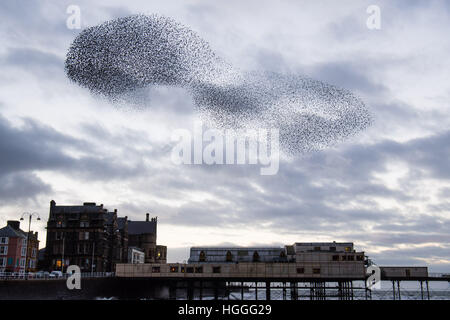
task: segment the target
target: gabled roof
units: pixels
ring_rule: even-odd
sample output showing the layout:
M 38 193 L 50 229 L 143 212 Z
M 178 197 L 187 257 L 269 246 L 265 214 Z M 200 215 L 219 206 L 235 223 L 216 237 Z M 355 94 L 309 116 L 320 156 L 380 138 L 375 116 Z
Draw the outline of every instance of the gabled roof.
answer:
M 8 225 L 0 229 L 0 237 L 16 237 L 25 238 L 26 240 L 27 236 L 26 233 L 19 229 L 20 230 L 17 230 Z

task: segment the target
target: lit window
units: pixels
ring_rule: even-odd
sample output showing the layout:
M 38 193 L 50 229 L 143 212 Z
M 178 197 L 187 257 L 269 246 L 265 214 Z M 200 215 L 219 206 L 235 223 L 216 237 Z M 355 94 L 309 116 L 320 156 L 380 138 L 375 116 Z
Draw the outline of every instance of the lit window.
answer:
M 170 268 L 170 272 L 173 273 L 177 273 L 178 271 L 178 267 L 176 266 L 171 266 Z
M 233 257 L 231 252 L 229 251 L 227 251 L 226 256 L 226 262 L 231 262 Z

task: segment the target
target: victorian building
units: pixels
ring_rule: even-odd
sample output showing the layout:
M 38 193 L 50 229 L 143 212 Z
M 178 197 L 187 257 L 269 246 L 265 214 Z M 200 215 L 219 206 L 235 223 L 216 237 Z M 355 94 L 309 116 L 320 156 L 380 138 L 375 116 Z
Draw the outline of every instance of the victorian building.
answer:
M 149 219 L 148 213 L 145 221 L 131 221 L 126 217 L 118 217 L 117 210 L 109 211 L 101 204 L 86 202 L 82 205 L 73 205 L 65 206 L 57 205 L 53 199 L 50 203 L 50 211 L 47 226 L 47 238 L 44 259 L 44 264 L 48 270 L 63 270 L 70 265 L 78 265 L 83 272 L 114 272 L 116 263 L 127 262 L 129 253 L 128 246 L 133 247 L 145 253 L 145 262 L 166 261 L 166 247 L 156 245 L 156 234 L 157 222 L 156 218 Z

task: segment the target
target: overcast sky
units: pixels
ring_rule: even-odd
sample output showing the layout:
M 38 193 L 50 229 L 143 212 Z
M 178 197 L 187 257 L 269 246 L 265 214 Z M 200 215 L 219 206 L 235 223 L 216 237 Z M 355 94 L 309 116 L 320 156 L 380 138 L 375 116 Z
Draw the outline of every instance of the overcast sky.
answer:
M 351 241 L 379 265 L 429 265 L 435 272 L 450 271 L 450 39 L 450 6 L 448 1 L 128 1 L 30 1 L 7 0 L 0 3 L 0 226 L 10 219 L 18 219 L 24 211 L 37 211 L 43 219 L 32 228 L 40 232 L 41 247 L 45 246 L 45 224 L 52 198 L 59 204 L 76 204 L 93 201 L 132 219 L 144 219 L 146 211 L 158 217 L 158 242 L 168 246 L 169 261 L 185 261 L 190 245 L 282 245 L 305 241 Z M 196 117 L 191 96 L 183 90 L 174 88 L 148 88 L 141 108 L 113 105 L 70 82 L 64 74 L 64 60 L 68 47 L 81 30 L 66 28 L 68 5 L 79 5 L 82 29 L 112 19 L 136 13 L 156 13 L 171 17 L 196 31 L 225 60 L 243 71 L 261 70 L 306 76 L 351 90 L 364 101 L 375 119 L 372 127 L 350 139 L 325 150 L 282 161 L 277 175 L 261 176 L 257 166 L 200 166 L 176 165 L 171 162 L 171 133 L 178 128 L 192 129 Z M 373 3 L 381 8 L 381 30 L 368 30 L 366 8 Z

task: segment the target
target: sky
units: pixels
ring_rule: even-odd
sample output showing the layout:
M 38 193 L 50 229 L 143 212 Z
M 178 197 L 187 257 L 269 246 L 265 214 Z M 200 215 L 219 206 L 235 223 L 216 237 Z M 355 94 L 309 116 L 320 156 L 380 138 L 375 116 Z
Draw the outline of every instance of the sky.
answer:
M 50 199 L 65 205 L 95 202 L 134 220 L 143 220 L 146 212 L 158 217 L 158 243 L 168 246 L 168 261 L 187 261 L 189 246 L 281 246 L 295 242 L 350 241 L 379 265 L 428 265 L 432 272 L 450 272 L 450 37 L 450 4 L 446 1 L 147 1 L 33 1 L 7 0 L 0 3 L 0 227 L 11 219 L 19 219 L 23 212 L 38 212 L 43 220 L 33 222 L 32 229 L 40 232 L 41 247 L 45 247 L 45 223 L 48 217 Z M 258 167 L 249 165 L 176 165 L 171 160 L 171 133 L 180 128 L 191 130 L 198 117 L 190 94 L 182 89 L 170 87 L 146 88 L 140 106 L 116 105 L 71 82 L 64 73 L 65 56 L 70 45 L 82 29 L 113 19 L 138 13 L 170 16 L 195 31 L 222 58 L 241 71 L 265 71 L 305 76 L 350 90 L 364 101 L 374 120 L 371 127 L 347 140 L 321 150 L 281 160 L 277 175 L 261 176 Z M 370 15 L 366 10 L 371 4 L 380 7 L 381 29 L 368 29 L 366 22 Z M 80 7 L 81 29 L 69 29 L 66 23 L 70 4 Z

